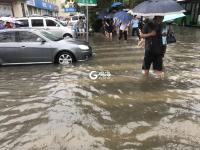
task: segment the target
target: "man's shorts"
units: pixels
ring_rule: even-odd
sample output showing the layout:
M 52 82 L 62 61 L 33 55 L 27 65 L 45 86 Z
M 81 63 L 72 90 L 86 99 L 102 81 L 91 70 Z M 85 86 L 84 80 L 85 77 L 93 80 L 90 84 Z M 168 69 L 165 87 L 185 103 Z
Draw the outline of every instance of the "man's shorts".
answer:
M 142 69 L 145 70 L 149 70 L 151 66 L 152 63 L 153 65 L 153 70 L 162 71 L 163 69 L 163 56 L 161 55 L 156 55 L 149 52 L 146 52 L 145 50 L 145 55 L 144 57 Z
M 85 29 L 83 28 L 79 28 L 79 33 L 85 33 Z

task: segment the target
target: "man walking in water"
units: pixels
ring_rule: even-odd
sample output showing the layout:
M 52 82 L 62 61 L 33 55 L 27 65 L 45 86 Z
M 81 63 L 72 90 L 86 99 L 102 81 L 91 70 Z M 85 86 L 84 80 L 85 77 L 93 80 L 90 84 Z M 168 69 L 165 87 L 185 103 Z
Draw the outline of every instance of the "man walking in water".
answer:
M 85 36 L 85 27 L 84 29 L 85 25 L 85 22 L 84 22 L 82 17 L 79 17 L 79 19 L 77 23 L 78 31 L 80 35 L 80 37 Z
M 129 23 L 124 23 L 126 22 L 122 23 L 121 22 L 120 29 L 120 34 L 119 32 L 120 36 L 119 34 L 119 39 L 120 41 L 123 36 L 124 34 L 124 40 L 127 41 L 128 31 Z
M 132 21 L 131 20 L 132 30 L 132 36 L 135 36 L 135 32 L 136 33 L 140 41 L 139 28 L 139 20 L 136 15 L 134 15 Z
M 162 33 L 162 22 L 164 17 L 160 16 L 155 16 L 153 20 L 153 22 L 149 21 L 145 24 L 143 29 L 142 32 L 140 30 L 140 36 L 143 38 L 145 38 L 145 51 L 143 63 L 142 68 L 144 70 L 144 74 L 147 75 L 149 74 L 149 70 L 152 63 L 153 65 L 153 69 L 157 76 L 162 79 L 163 77 L 164 79 L 163 68 L 163 52 Z

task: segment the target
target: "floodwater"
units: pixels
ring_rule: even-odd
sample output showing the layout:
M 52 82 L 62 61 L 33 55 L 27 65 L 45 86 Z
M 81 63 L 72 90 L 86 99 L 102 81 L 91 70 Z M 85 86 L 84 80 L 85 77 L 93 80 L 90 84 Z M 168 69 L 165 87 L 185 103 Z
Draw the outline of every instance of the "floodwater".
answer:
M 0 149 L 3 150 L 104 150 L 134 150 L 141 149 L 166 150 L 170 149 L 181 150 L 200 149 L 200 39 L 200 29 L 184 28 L 180 27 L 176 29 L 177 43 L 168 46 L 164 61 L 166 75 L 164 80 L 157 79 L 152 73 L 148 78 L 143 77 L 141 71 L 141 67 L 143 55 L 143 50 L 136 48 L 136 40 L 130 37 L 128 42 L 115 40 L 111 41 L 105 40 L 101 34 L 93 35 L 91 41 L 96 56 L 87 62 L 79 63 L 72 66 L 39 65 L 3 67 L 0 68 Z M 89 75 L 91 71 L 111 73 L 111 76 L 100 76 L 95 80 L 90 79 Z

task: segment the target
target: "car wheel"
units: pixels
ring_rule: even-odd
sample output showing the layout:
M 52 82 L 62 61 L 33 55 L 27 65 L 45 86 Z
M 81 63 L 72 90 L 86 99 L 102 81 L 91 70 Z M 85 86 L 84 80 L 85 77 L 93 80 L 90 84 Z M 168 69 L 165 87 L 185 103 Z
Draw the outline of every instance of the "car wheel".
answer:
M 73 55 L 74 54 L 72 54 L 68 52 L 62 52 L 58 54 L 56 58 L 55 63 L 63 65 L 68 65 L 73 63 L 74 61 L 75 63 L 75 59 Z
M 70 34 L 64 34 L 63 37 L 66 38 L 67 37 L 72 38 L 74 37 Z

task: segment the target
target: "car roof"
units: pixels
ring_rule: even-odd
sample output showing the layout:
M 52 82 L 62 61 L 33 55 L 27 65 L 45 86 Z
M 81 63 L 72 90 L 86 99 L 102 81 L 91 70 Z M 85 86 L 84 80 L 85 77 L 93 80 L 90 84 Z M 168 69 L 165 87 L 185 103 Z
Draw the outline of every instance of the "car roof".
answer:
M 36 17 L 32 16 L 30 17 L 25 17 L 15 18 L 15 20 L 22 19 L 30 19 L 28 18 L 33 19 L 41 19 L 45 18 L 50 19 L 55 19 L 57 18 L 46 16 L 34 16 Z

